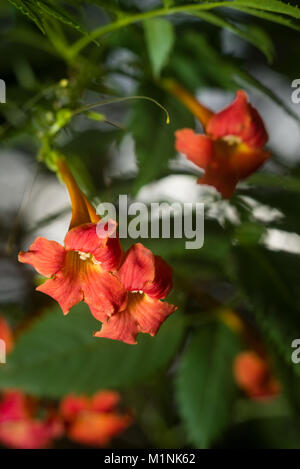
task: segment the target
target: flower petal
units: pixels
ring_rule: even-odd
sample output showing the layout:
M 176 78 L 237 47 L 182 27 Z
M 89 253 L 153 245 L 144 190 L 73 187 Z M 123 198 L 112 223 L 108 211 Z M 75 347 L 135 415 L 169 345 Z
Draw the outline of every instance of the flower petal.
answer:
M 104 246 L 106 243 L 106 239 L 100 239 L 97 235 L 96 229 L 98 224 L 92 223 L 87 223 L 76 227 L 68 231 L 65 237 L 65 246 L 67 250 L 81 251 L 82 252 L 92 253 L 101 246 Z
M 8 391 L 4 393 L 2 400 L 0 404 L 0 424 L 7 421 L 12 421 L 24 419 L 29 417 L 30 413 L 29 411 L 30 405 L 29 401 L 25 395 L 20 391 L 16 391 Z
M 237 383 L 251 398 L 270 397 L 279 393 L 279 384 L 272 375 L 267 361 L 256 353 L 252 351 L 245 351 L 237 356 L 234 363 L 234 375 Z
M 155 258 L 152 252 L 140 243 L 136 243 L 130 248 L 127 253 L 124 261 L 119 270 L 119 276 L 122 283 L 127 291 L 134 291 L 143 290 L 147 283 L 153 282 L 155 275 Z
M 41 285 L 36 288 L 36 290 L 44 293 L 50 296 L 58 302 L 64 314 L 68 314 L 69 310 L 78 303 L 83 300 L 83 293 L 80 284 L 77 279 L 69 275 L 65 275 L 64 273 L 58 273 L 56 277 L 52 279 L 47 280 Z
M 174 312 L 178 308 L 175 306 L 150 297 L 148 295 L 132 294 L 129 299 L 127 308 L 131 315 L 135 320 L 138 324 L 140 332 L 147 333 L 153 336 L 157 333 L 160 327 L 167 317 Z
M 100 262 L 106 270 L 116 270 L 120 263 L 122 251 L 116 232 L 116 223 L 113 219 L 106 223 L 108 227 L 106 238 L 100 236 L 101 231 L 97 223 L 90 223 L 84 224 L 70 230 L 65 237 L 65 246 L 67 250 L 79 251 L 92 254 L 96 260 Z
M 4 318 L 0 316 L 0 339 L 5 341 L 6 351 L 8 353 L 12 350 L 14 341 L 12 331 Z
M 205 184 L 213 186 L 221 193 L 224 198 L 230 198 L 234 193 L 237 183 L 241 180 L 247 177 L 255 171 L 271 156 L 270 153 L 262 151 L 261 149 L 253 149 L 244 143 L 236 144 L 229 144 L 225 141 L 217 140 L 214 145 L 214 154 L 211 163 L 207 166 L 204 176 L 198 179 L 198 184 Z
M 154 298 L 161 299 L 165 298 L 168 294 L 172 288 L 172 268 L 159 256 L 155 256 L 155 277 L 153 282 L 147 283 L 143 289 L 144 293 Z
M 228 136 L 237 136 L 241 138 L 243 142 L 247 143 L 250 147 L 259 148 L 263 147 L 268 140 L 268 136 L 262 119 L 256 109 L 248 102 L 247 95 L 244 91 L 239 90 L 236 95 L 235 101 L 223 110 L 215 114 L 209 121 L 206 129 L 207 133 L 215 139 L 217 139 Z
M 64 420 L 68 421 L 73 421 L 78 415 L 80 413 L 89 409 L 90 405 L 89 399 L 85 396 L 77 396 L 72 394 L 68 394 L 70 395 L 65 396 L 60 405 L 60 414 Z
M 121 308 L 126 300 L 126 291 L 118 278 L 113 274 L 104 270 L 100 265 L 95 264 L 93 265 L 88 265 L 86 271 L 85 275 L 82 276 L 81 283 L 84 295 L 84 300 L 89 306 L 93 315 L 99 320 L 103 321 L 103 315 L 107 318 Z
M 42 275 L 46 277 L 50 277 L 57 273 L 62 267 L 64 262 L 65 256 L 65 249 L 58 243 L 47 239 L 42 237 L 38 237 L 30 247 L 28 252 L 21 251 L 18 258 L 21 263 L 27 263 L 31 265 Z
M 102 447 L 107 445 L 113 437 L 124 431 L 131 423 L 131 418 L 126 415 L 122 416 L 122 415 L 107 413 L 109 414 L 102 413 L 104 414 L 93 412 L 87 412 L 82 414 L 81 414 L 71 426 L 68 433 L 69 438 L 84 445 L 98 446 Z
M 210 168 L 206 170 L 205 175 L 197 180 L 197 184 L 202 184 L 212 186 L 216 188 L 216 190 L 222 194 L 223 198 L 228 199 L 232 196 L 235 190 L 238 180 L 236 174 L 230 171 L 225 172 L 225 171 L 221 172 Z
M 240 144 L 232 154 L 230 161 L 231 166 L 235 171 L 238 176 L 238 179 L 243 179 L 247 177 L 260 168 L 271 155 L 271 153 L 263 151 L 259 149 L 255 150 L 247 145 L 245 144 Z
M 182 129 L 175 132 L 176 141 L 175 146 L 176 146 L 176 150 L 186 155 L 188 160 L 192 161 L 194 163 L 198 166 L 205 169 L 212 157 L 213 151 L 213 142 L 208 136 L 204 135 L 197 134 L 191 129 Z
M 105 247 L 97 249 L 93 254 L 96 260 L 100 262 L 103 268 L 110 271 L 116 271 L 120 264 L 122 256 L 123 251 L 118 237 L 109 237 L 105 246 Z
M 127 310 L 123 310 L 113 315 L 107 320 L 103 322 L 102 327 L 100 331 L 95 333 L 95 337 L 100 337 L 107 338 L 124 342 L 130 344 L 136 344 L 136 337 L 139 331 L 138 326 L 135 320 L 132 316 Z
M 91 408 L 93 411 L 98 412 L 104 413 L 111 412 L 115 409 L 120 400 L 120 394 L 114 391 L 104 390 L 97 393 L 92 397 Z
M 52 427 L 48 425 L 47 422 L 28 420 L 16 421 L 6 422 L 0 426 L 0 441 L 7 447 L 19 449 L 42 449 L 48 447 L 51 443 L 53 439 L 60 435 L 55 431 L 54 433 Z
M 107 314 L 108 313 L 102 310 L 98 310 L 100 309 L 95 308 L 89 304 L 89 306 L 88 304 L 91 313 L 95 318 L 96 319 L 101 322 L 105 322 L 110 316 L 111 315 Z

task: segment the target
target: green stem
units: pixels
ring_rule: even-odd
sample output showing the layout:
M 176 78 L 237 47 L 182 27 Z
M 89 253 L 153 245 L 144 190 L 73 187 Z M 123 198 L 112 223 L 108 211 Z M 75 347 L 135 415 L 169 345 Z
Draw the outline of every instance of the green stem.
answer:
M 121 18 L 118 20 L 107 25 L 97 28 L 88 35 L 81 38 L 69 49 L 68 53 L 70 59 L 74 59 L 79 52 L 91 42 L 97 38 L 106 34 L 117 30 L 134 23 L 157 17 L 170 15 L 178 13 L 185 13 L 189 14 L 190 11 L 207 10 L 222 7 L 228 7 L 236 9 L 240 9 L 238 5 L 232 5 L 236 2 L 230 2 L 226 0 L 217 2 L 177 6 L 166 9 L 167 8 L 162 8 L 129 16 Z

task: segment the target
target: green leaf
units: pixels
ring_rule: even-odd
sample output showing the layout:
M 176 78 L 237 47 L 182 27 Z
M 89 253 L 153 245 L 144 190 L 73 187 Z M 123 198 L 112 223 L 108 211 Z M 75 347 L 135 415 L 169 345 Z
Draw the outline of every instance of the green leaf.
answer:
M 161 109 L 146 101 L 142 100 L 138 100 L 134 102 L 132 116 L 129 126 L 129 128 L 135 141 L 135 148 L 137 156 L 139 171 L 135 186 L 135 192 L 144 185 L 163 176 L 168 168 L 168 163 L 170 159 L 176 155 L 174 133 L 177 129 L 185 127 L 194 128 L 194 119 L 192 115 L 177 99 L 154 86 L 153 83 L 141 87 L 138 91 L 138 95 L 150 96 L 155 99 L 166 108 L 170 116 L 170 124 L 166 124 L 164 115 Z
M 262 19 L 288 27 L 297 31 L 300 31 L 300 25 L 295 22 L 294 20 L 284 16 L 282 16 L 276 13 L 271 13 L 266 11 L 258 10 L 253 8 L 249 8 L 242 6 L 241 6 L 234 8 L 237 9 L 237 10 Z
M 293 339 L 300 337 L 300 308 L 299 283 L 300 257 L 284 252 L 272 252 L 260 246 L 239 246 L 234 249 L 235 267 L 236 267 L 235 280 L 247 297 L 249 309 L 254 313 L 258 326 L 261 330 L 264 337 L 269 340 L 290 365 L 292 351 L 291 344 Z M 300 368 L 294 365 L 295 371 L 299 374 Z
M 36 9 L 35 5 L 30 1 L 32 0 L 9 0 L 11 4 L 15 6 L 21 13 L 30 18 L 39 28 L 44 34 L 46 32 L 45 31 L 42 23 L 39 17 L 36 13 Z
M 267 96 L 272 100 L 297 122 L 300 123 L 300 118 L 298 114 L 283 100 L 276 95 L 273 91 L 261 82 L 255 78 L 249 73 L 247 71 L 237 67 L 233 66 L 232 69 L 232 74 L 237 76 L 235 78 L 236 83 L 243 86 L 247 85 L 255 88 L 260 91 Z
M 276 346 L 271 351 L 274 364 L 274 368 L 276 371 L 276 377 L 279 379 L 282 391 L 282 395 L 286 398 L 292 412 L 298 416 L 300 415 L 300 384 L 299 375 L 295 372 L 295 368 L 292 363 L 288 364 L 283 360 L 281 355 L 279 355 Z
M 290 106 L 282 100 L 269 88 L 260 81 L 256 79 L 237 62 L 232 59 L 220 54 L 212 45 L 206 37 L 194 31 L 190 31 L 180 36 L 180 40 L 176 44 L 170 65 L 174 69 L 174 73 L 184 85 L 190 88 L 196 89 L 200 86 L 209 86 L 216 85 L 223 88 L 231 89 L 243 87 L 247 89 L 255 88 L 267 96 L 298 122 L 300 119 Z
M 243 39 L 247 41 L 256 47 L 263 52 L 269 62 L 272 62 L 274 55 L 274 47 L 270 37 L 266 34 L 264 30 L 256 26 L 252 25 L 241 25 L 235 24 L 224 17 L 218 14 L 210 12 L 197 12 L 192 14 L 193 15 L 216 26 L 228 29 Z
M 163 19 L 157 18 L 159 19 L 152 19 L 144 21 L 143 25 L 144 25 L 146 41 L 149 55 L 152 67 L 154 77 L 158 78 L 163 67 L 166 63 L 174 43 L 175 37 L 173 26 L 169 21 Z
M 300 194 L 300 181 L 299 177 L 288 175 L 275 174 L 266 173 L 260 172 L 262 173 L 257 173 L 252 175 L 248 180 L 249 183 L 259 186 L 268 187 L 278 188 L 286 190 Z
M 259 223 L 249 222 L 244 222 L 235 229 L 234 234 L 235 241 L 240 245 L 255 245 L 259 243 L 262 237 L 265 233 L 265 227 Z
M 238 338 L 223 323 L 211 323 L 196 332 L 189 343 L 182 359 L 176 379 L 176 393 L 179 412 L 184 422 L 190 441 L 198 448 L 210 448 L 222 434 L 231 420 L 232 408 L 235 401 L 237 391 L 232 372 L 232 362 L 240 348 Z
M 71 392 L 80 393 L 92 393 L 102 388 L 128 388 L 138 383 L 143 382 L 159 371 L 166 367 L 176 352 L 181 342 L 183 331 L 183 324 L 180 315 L 176 313 L 166 321 L 156 337 L 140 336 L 138 345 L 133 346 L 107 339 L 94 338 L 92 333 L 100 329 L 100 323 L 93 318 L 86 305 L 80 304 L 72 309 L 70 314 L 64 318 L 59 307 L 54 308 L 37 320 L 30 329 L 26 330 L 19 339 L 13 352 L 8 358 L 7 364 L 0 369 L 0 388 L 15 387 L 35 395 L 53 397 L 59 397 Z
M 284 14 L 296 18 L 300 19 L 300 11 L 298 7 L 290 5 L 279 0 L 236 0 L 231 4 L 243 5 L 246 7 L 254 8 L 260 10 L 269 11 L 275 13 Z
M 254 199 L 258 202 L 265 205 L 278 210 L 281 215 L 268 223 L 268 227 L 275 228 L 286 231 L 300 234 L 300 222 L 298 210 L 298 207 L 300 203 L 300 180 L 294 171 L 290 175 L 259 173 L 252 176 L 248 180 L 253 186 L 246 189 L 241 189 L 241 193 Z
M 63 9 L 56 4 L 56 5 L 45 0 L 37 0 L 37 5 L 41 11 L 42 12 L 47 14 L 48 15 L 53 17 L 59 21 L 81 32 L 82 33 L 86 33 L 78 22 Z
M 20 10 L 23 14 L 27 16 L 38 25 L 42 32 L 45 32 L 43 21 L 43 16 L 47 15 L 53 17 L 57 20 L 74 28 L 82 33 L 86 33 L 78 22 L 71 16 L 62 8 L 49 1 L 45 0 L 36 0 L 35 2 L 31 0 L 9 0 L 16 8 Z

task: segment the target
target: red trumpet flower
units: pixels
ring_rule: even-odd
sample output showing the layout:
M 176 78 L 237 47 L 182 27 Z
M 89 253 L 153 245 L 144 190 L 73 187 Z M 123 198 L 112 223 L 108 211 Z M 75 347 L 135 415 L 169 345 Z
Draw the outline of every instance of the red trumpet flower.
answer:
M 119 278 L 127 292 L 127 300 L 118 313 L 114 314 L 109 318 L 103 322 L 101 330 L 95 334 L 98 337 L 105 337 L 120 340 L 127 343 L 132 344 L 136 343 L 136 337 L 139 332 L 148 333 L 153 336 L 157 333 L 163 321 L 178 308 L 174 306 L 162 301 L 167 295 L 172 287 L 172 270 L 164 260 L 158 256 L 154 256 L 152 252 L 141 244 L 138 243 L 133 245 L 128 251 L 122 264 L 118 272 Z
M 87 445 L 105 447 L 113 437 L 121 433 L 130 425 L 132 420 L 130 416 L 126 414 L 121 414 L 116 410 L 120 399 L 120 395 L 113 391 L 100 391 L 90 398 L 84 396 L 68 395 L 62 400 L 60 408 L 60 414 L 67 425 L 67 434 L 70 439 L 79 443 Z
M 57 300 L 65 314 L 69 313 L 70 308 L 81 301 L 85 301 L 89 306 L 92 313 L 107 315 L 119 310 L 125 299 L 126 295 L 124 290 L 115 273 L 120 264 L 122 252 L 118 237 L 111 236 L 116 228 L 116 223 L 111 220 L 108 224 L 109 230 L 104 238 L 99 238 L 96 229 L 100 219 L 77 185 L 63 160 L 59 160 L 59 167 L 60 173 L 67 185 L 72 203 L 72 219 L 70 225 L 70 229 L 66 235 L 64 248 L 58 243 L 41 237 L 37 238 L 31 246 L 28 252 L 19 252 L 19 262 L 31 264 L 41 275 L 50 278 L 36 289 L 47 294 Z
M 159 300 L 165 298 L 172 285 L 172 275 L 170 267 L 159 257 L 155 257 L 150 251 L 140 244 L 134 245 L 124 258 L 116 230 L 116 223 L 112 220 L 101 226 L 101 222 L 94 209 L 80 190 L 63 160 L 58 160 L 59 171 L 69 190 L 73 212 L 70 228 L 65 238 L 64 245 L 40 237 L 35 240 L 28 252 L 20 252 L 18 261 L 30 264 L 41 274 L 49 278 L 36 289 L 47 294 L 58 301 L 65 315 L 71 307 L 81 301 L 86 302 L 95 318 L 103 323 L 101 331 L 96 333 L 96 337 L 105 337 L 122 341 L 132 344 L 136 343 L 136 337 L 139 332 L 155 335 L 162 322 L 177 308 Z
M 231 198 L 238 182 L 246 178 L 259 168 L 271 155 L 263 149 L 268 137 L 263 121 L 255 108 L 249 103 L 245 91 L 239 90 L 233 103 L 218 113 L 214 113 L 200 104 L 196 99 L 178 85 L 170 82 L 167 86 L 194 114 L 201 121 L 206 134 L 197 134 L 191 129 L 181 129 L 176 132 L 176 149 L 185 154 L 188 159 L 204 170 L 205 175 L 197 180 L 198 184 L 205 184 L 213 186 L 221 193 L 224 198 Z
M 254 399 L 272 397 L 278 394 L 280 389 L 278 381 L 274 377 L 271 372 L 269 365 L 266 360 L 253 351 L 245 351 L 237 356 L 234 363 L 234 375 L 237 383 L 241 389 L 243 389 L 248 396 Z
M 19 449 L 40 449 L 49 447 L 53 440 L 61 436 L 63 432 L 63 428 L 61 422 L 54 416 L 49 414 L 44 420 L 40 420 L 35 417 L 36 411 L 35 401 L 24 394 L 20 391 L 14 390 L 4 392 L 0 407 L 0 442 L 7 447 Z

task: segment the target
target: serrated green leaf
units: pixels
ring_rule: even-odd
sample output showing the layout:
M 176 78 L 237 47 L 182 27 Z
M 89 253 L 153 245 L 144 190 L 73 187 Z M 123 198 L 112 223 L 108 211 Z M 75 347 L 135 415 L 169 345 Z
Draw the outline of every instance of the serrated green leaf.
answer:
M 46 32 L 45 31 L 42 23 L 39 17 L 36 13 L 36 9 L 30 0 L 29 1 L 25 0 L 24 1 L 20 0 L 9 0 L 12 5 L 13 5 L 23 14 L 32 20 L 39 28 L 44 34 Z
M 107 339 L 101 339 L 93 337 L 92 333 L 100 329 L 100 323 L 93 318 L 86 305 L 80 304 L 72 309 L 68 317 L 63 317 L 60 308 L 54 308 L 34 323 L 32 327 L 22 334 L 16 345 L 12 354 L 8 357 L 7 364 L 0 369 L 0 388 L 15 387 L 38 396 L 59 397 L 71 392 L 80 393 L 92 393 L 99 389 L 108 388 L 126 388 L 144 381 L 167 366 L 179 347 L 183 332 L 183 324 L 180 316 L 177 312 L 163 325 L 156 337 L 139 337 L 139 345 L 133 346 Z
M 222 434 L 231 420 L 232 407 L 236 397 L 236 386 L 233 379 L 232 368 L 233 360 L 240 348 L 239 341 L 235 335 L 222 323 L 212 323 L 203 327 L 193 335 L 181 361 L 175 383 L 178 409 L 186 428 L 189 440 L 198 448 L 210 448 Z
M 164 19 L 157 18 L 159 19 L 152 19 L 144 21 L 143 25 L 144 25 L 146 41 L 149 55 L 152 67 L 154 77 L 158 78 L 160 74 L 161 70 L 166 63 L 174 43 L 175 37 L 173 26 L 170 22 Z
M 74 28 L 82 33 L 86 34 L 86 33 L 78 21 L 77 21 L 62 8 L 55 4 L 46 0 L 37 0 L 34 2 L 31 0 L 9 0 L 12 4 L 24 14 L 37 24 L 41 31 L 45 33 L 45 31 L 42 19 L 45 14 L 49 16 L 53 17 L 57 20 Z
M 82 27 L 79 22 L 78 22 L 63 9 L 56 4 L 56 5 L 45 0 L 36 0 L 37 4 L 37 5 L 41 11 L 53 17 L 59 21 L 70 26 L 79 31 L 83 33 L 86 33 Z

